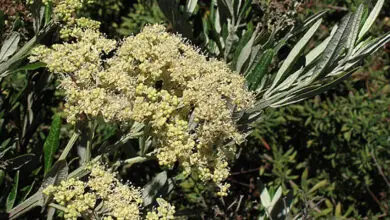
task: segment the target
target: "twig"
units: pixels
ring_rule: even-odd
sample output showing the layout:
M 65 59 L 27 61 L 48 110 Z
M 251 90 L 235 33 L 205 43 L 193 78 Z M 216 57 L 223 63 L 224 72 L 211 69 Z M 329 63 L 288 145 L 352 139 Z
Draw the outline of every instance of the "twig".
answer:
M 244 196 L 242 195 L 240 195 L 240 198 L 237 206 L 235 212 L 237 213 L 240 207 Z
M 262 138 L 260 139 L 262 143 L 267 150 L 271 150 L 271 148 L 267 142 L 266 142 L 264 138 Z
M 64 150 L 61 154 L 58 160 L 62 160 L 66 159 L 67 156 L 72 148 L 74 144 L 78 138 L 79 137 L 79 133 L 78 132 L 74 132 L 72 136 L 69 141 Z
M 379 200 L 375 195 L 366 184 L 366 187 L 369 193 L 373 199 L 378 205 L 380 207 L 384 209 L 384 210 L 387 217 L 388 211 L 388 207 L 382 205 Z
M 246 187 L 251 188 L 250 184 L 243 183 L 235 180 L 231 178 L 228 178 L 228 180 L 232 182 Z
M 378 162 L 375 156 L 374 151 L 373 153 L 372 151 L 371 156 L 373 159 L 375 163 L 375 164 L 377 167 L 379 173 L 382 177 L 386 183 L 389 188 L 390 188 L 390 183 L 383 171 Z
M 232 176 L 237 175 L 250 173 L 255 172 L 260 170 L 260 166 L 259 168 L 256 168 L 243 171 L 235 172 L 234 172 L 230 174 Z
M 124 165 L 128 166 L 132 166 L 133 164 L 140 163 L 150 160 L 155 159 L 155 157 L 150 153 L 148 154 L 145 155 L 147 156 L 139 156 L 131 158 L 124 160 L 120 160 L 113 164 L 113 167 L 118 167 Z
M 52 207 L 59 210 L 66 212 L 68 210 L 66 208 L 60 205 L 53 203 L 51 203 L 47 206 Z

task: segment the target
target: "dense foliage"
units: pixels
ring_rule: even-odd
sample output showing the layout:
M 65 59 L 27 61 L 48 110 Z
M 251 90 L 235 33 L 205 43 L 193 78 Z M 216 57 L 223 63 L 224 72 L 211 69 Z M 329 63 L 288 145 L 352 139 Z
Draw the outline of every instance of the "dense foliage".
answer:
M 223 0 L 203 1 L 149 0 L 127 1 L 38 0 L 32 1 L 0 0 L 0 192 L 0 218 L 133 219 L 171 219 L 180 217 L 194 219 L 263 219 L 364 218 L 371 219 L 388 217 L 390 201 L 390 101 L 389 72 L 390 62 L 387 43 L 390 37 L 389 3 L 382 0 L 363 6 L 360 1 L 335 1 Z

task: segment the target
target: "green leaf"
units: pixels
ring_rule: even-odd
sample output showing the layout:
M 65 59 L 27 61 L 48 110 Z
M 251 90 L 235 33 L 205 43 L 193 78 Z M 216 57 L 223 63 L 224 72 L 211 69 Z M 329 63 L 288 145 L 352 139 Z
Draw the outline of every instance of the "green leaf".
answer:
M 14 32 L 4 41 L 0 51 L 0 62 L 2 62 L 8 59 L 8 57 L 14 54 L 17 49 L 19 41 L 20 41 L 20 37 L 19 33 L 15 32 Z
M 305 19 L 304 23 L 304 27 L 308 27 L 310 26 L 320 19 L 323 15 L 327 13 L 327 11 L 325 10 L 321 11 L 319 11 L 319 12 L 311 16 L 306 19 Z
M 5 176 L 5 171 L 0 169 L 0 186 L 1 186 L 4 180 Z
M 340 83 L 347 78 L 352 74 L 353 70 L 350 70 L 339 77 L 331 81 L 330 81 L 323 85 L 307 87 L 293 94 L 288 98 L 285 98 L 287 99 L 279 102 L 280 103 L 275 103 L 270 106 L 273 107 L 279 107 L 295 103 L 322 93 L 328 90 L 334 86 Z
M 308 168 L 306 168 L 302 174 L 301 179 L 301 186 L 303 189 L 304 190 L 308 190 L 307 185 L 308 187 L 308 180 L 307 182 L 308 174 Z
M 45 3 L 45 25 L 46 25 L 50 22 L 53 10 L 52 5 L 54 4 L 50 1 L 48 1 L 46 5 Z
M 18 71 L 22 71 L 35 70 L 46 66 L 46 64 L 41 62 L 36 62 L 34 63 L 30 63 L 19 68 L 15 70 L 15 72 Z
M 358 9 L 355 13 L 353 17 L 353 21 L 351 26 L 352 26 L 350 34 L 347 41 L 347 45 L 348 53 L 347 57 L 349 57 L 352 53 L 358 36 L 360 24 L 362 17 L 364 8 L 363 4 L 361 4 Z
M 293 192 L 292 190 L 288 193 L 282 198 L 280 197 L 272 207 L 272 209 L 269 218 L 272 219 L 289 219 L 289 212 L 290 212 L 294 196 L 293 197 Z M 278 192 L 280 188 L 281 190 L 281 187 L 279 187 Z
M 31 192 L 35 184 L 35 180 L 34 182 L 31 183 L 33 184 L 31 184 L 24 189 L 25 192 L 22 199 L 21 198 L 21 202 L 25 201 L 27 199 Z
M 257 89 L 261 81 L 267 72 L 272 61 L 274 54 L 274 49 L 270 49 L 265 51 L 264 52 L 253 70 L 249 72 L 247 76 L 246 77 L 248 84 L 249 89 L 253 91 Z
M 80 135 L 76 132 L 74 132 L 71 138 L 61 154 L 58 160 L 65 160 L 67 156 L 77 140 L 79 136 Z
M 345 33 L 347 29 L 349 29 L 348 25 L 350 22 L 351 14 L 347 14 L 342 20 L 341 23 L 338 27 L 336 32 L 331 39 L 326 48 L 319 62 L 316 66 L 315 71 L 314 69 L 313 81 L 318 78 L 322 76 L 327 67 L 332 64 L 332 60 L 333 61 L 338 57 L 339 53 L 343 48 L 344 39 L 345 40 L 347 40 L 345 36 L 347 35 Z
M 281 186 L 279 187 L 278 188 L 273 197 L 271 203 L 271 207 L 274 207 L 277 202 L 278 202 L 282 195 L 282 188 Z
M 16 219 L 22 215 L 26 213 L 30 210 L 38 206 L 43 206 L 43 195 L 41 190 L 40 190 L 33 195 L 26 200 L 8 212 L 9 214 L 9 219 L 11 220 Z
M 11 68 L 20 61 L 26 57 L 27 57 L 32 48 L 36 45 L 37 41 L 45 35 L 54 25 L 54 23 L 50 23 L 44 28 L 35 36 L 21 47 L 14 55 L 5 62 L 4 63 L 0 63 L 0 79 L 6 75 L 9 74 L 10 68 Z
M 49 170 L 45 176 L 44 180 L 43 180 L 41 188 L 45 188 L 49 185 L 57 185 L 60 181 L 64 180 L 68 177 L 68 173 L 69 169 L 66 161 L 64 160 L 60 160 L 55 163 L 54 163 L 53 167 Z
M 336 205 L 335 212 L 335 217 L 342 217 L 341 207 L 341 203 L 340 202 Z
M 14 182 L 11 190 L 7 197 L 6 204 L 6 211 L 9 212 L 13 207 L 14 206 L 17 195 L 19 179 L 19 171 L 17 171 L 15 176 L 14 178 Z
M 328 184 L 327 180 L 323 180 L 319 182 L 310 189 L 308 193 L 312 193 L 321 188 L 326 186 Z
M 247 59 L 249 58 L 254 40 L 257 34 L 257 32 L 253 32 L 253 30 L 249 29 L 241 38 L 235 50 L 233 57 L 232 64 L 232 68 L 239 72 L 240 72 L 241 68 Z
M 166 170 L 164 171 L 155 176 L 150 182 L 145 185 L 142 197 L 143 197 L 143 200 L 144 206 L 148 206 L 148 205 L 152 204 L 156 197 L 161 196 L 166 190 L 169 183 Z
M 43 148 L 44 148 L 44 173 L 46 174 L 50 169 L 52 165 L 53 161 L 53 157 L 59 146 L 60 138 L 61 119 L 58 114 L 56 114 L 52 122 L 49 134 L 45 141 Z
M 376 4 L 371 12 L 369 16 L 365 22 L 360 32 L 358 37 L 360 42 L 361 38 L 362 39 L 369 30 L 374 23 L 380 12 L 384 4 L 384 0 L 378 0 Z
M 260 197 L 262 205 L 267 208 L 268 207 L 271 205 L 271 198 L 268 191 L 266 187 L 264 187 L 263 191 L 261 193 Z
M 188 14 L 189 12 L 191 15 L 194 11 L 197 5 L 198 0 L 187 0 L 186 6 L 186 10 Z
M 348 61 L 355 60 L 360 60 L 376 51 L 377 50 L 381 47 L 388 43 L 390 40 L 390 32 L 389 32 L 384 35 L 380 37 L 374 39 L 370 41 L 366 44 L 360 49 L 355 53 L 354 57 L 350 60 Z
M 306 56 L 306 65 L 310 65 L 315 60 L 323 53 L 333 36 L 336 32 L 338 28 L 338 27 L 336 24 L 332 29 L 330 36 L 328 37 L 317 46 L 309 52 Z
M 274 88 L 276 87 L 285 76 L 288 72 L 289 70 L 295 63 L 299 58 L 302 52 L 306 45 L 312 37 L 316 32 L 320 25 L 322 21 L 322 19 L 320 19 L 312 26 L 298 42 L 293 48 L 287 57 L 278 71 L 270 89 L 266 92 L 265 96 L 269 96 Z

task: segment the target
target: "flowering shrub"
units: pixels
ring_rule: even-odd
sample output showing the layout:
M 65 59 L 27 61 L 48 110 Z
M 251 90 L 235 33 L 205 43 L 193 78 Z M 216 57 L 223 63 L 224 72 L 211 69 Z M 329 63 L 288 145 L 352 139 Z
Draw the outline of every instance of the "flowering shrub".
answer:
M 44 143 L 44 173 L 41 186 L 33 196 L 14 207 L 15 197 L 10 193 L 7 211 L 11 219 L 17 218 L 35 206 L 47 208 L 47 217 L 52 219 L 55 214 L 66 219 L 86 218 L 91 219 L 174 219 L 177 208 L 158 196 L 168 197 L 182 179 L 196 179 L 198 184 L 209 185 L 208 191 L 222 197 L 228 196 L 230 184 L 226 181 L 230 174 L 229 164 L 234 161 L 238 153 L 238 147 L 252 130 L 252 123 L 261 120 L 263 109 L 291 104 L 322 92 L 346 78 L 361 60 L 375 51 L 390 39 L 389 34 L 373 39 L 366 39 L 367 32 L 384 2 L 379 0 L 371 15 L 363 17 L 363 5 L 354 13 L 346 16 L 326 40 L 304 55 L 304 49 L 321 24 L 321 13 L 313 16 L 302 25 L 294 23 L 295 9 L 299 4 L 292 2 L 286 6 L 289 13 L 279 19 L 276 14 L 268 23 L 260 22 L 254 26 L 245 26 L 245 20 L 249 18 L 251 1 L 230 1 L 212 2 L 209 17 L 204 22 L 203 33 L 209 55 L 191 44 L 179 34 L 169 33 L 164 25 L 154 24 L 146 25 L 138 35 L 128 37 L 120 41 L 107 38 L 99 29 L 100 22 L 77 16 L 79 9 L 92 1 L 68 0 L 51 1 L 29 1 L 31 8 L 37 7 L 46 13 L 35 22 L 39 33 L 48 34 L 54 25 L 59 27 L 59 38 L 50 43 L 32 48 L 37 42 L 38 38 L 31 42 L 21 55 L 7 59 L 14 53 L 6 51 L 5 64 L 0 63 L 0 69 L 11 75 L 14 66 L 28 55 L 31 65 L 44 66 L 59 79 L 59 87 L 64 96 L 65 104 L 60 111 L 74 131 L 72 136 L 60 155 L 55 156 L 58 147 L 61 123 L 59 119 L 53 120 L 50 132 Z M 143 187 L 122 183 L 116 169 L 156 159 L 159 168 L 175 173 L 173 177 L 163 171 Z M 159 4 L 167 19 L 180 18 L 172 22 L 172 27 L 182 31 L 184 36 L 189 35 L 191 22 L 191 14 L 197 10 L 198 1 L 188 0 L 184 10 L 178 1 L 167 2 L 162 0 Z M 98 148 L 94 142 L 98 125 L 116 126 L 121 137 L 114 143 L 103 142 Z M 303 33 L 303 35 L 285 58 L 280 60 L 276 55 L 286 42 Z M 66 159 L 73 153 L 71 148 L 77 148 L 78 166 Z M 281 6 L 275 0 L 269 10 L 283 14 Z M 33 120 L 31 111 L 25 114 L 28 119 Z M 275 199 L 274 206 L 281 195 L 280 189 Z M 129 140 L 138 142 L 124 146 Z M 13 39 L 4 43 L 13 46 Z M 285 31 L 285 37 L 276 38 Z M 266 210 L 275 210 L 267 204 Z M 98 160 L 103 161 L 106 165 L 99 165 Z M 166 10 L 172 10 L 173 18 Z M 53 158 L 59 159 L 52 165 Z M 280 213 L 286 215 L 284 208 Z M 15 181 L 17 190 L 18 176 Z
M 67 102 L 65 112 L 70 123 L 76 123 L 79 116 L 84 114 L 91 118 L 102 116 L 106 122 L 117 122 L 125 125 L 130 124 L 134 121 L 150 125 L 153 130 L 151 134 L 158 139 L 158 147 L 155 151 L 160 165 L 173 166 L 178 160 L 189 175 L 194 167 L 204 181 L 213 180 L 221 189 L 220 195 L 226 195 L 227 186 L 222 183 L 228 177 L 227 157 L 235 152 L 235 148 L 222 148 L 223 144 L 230 140 L 240 143 L 244 137 L 236 129 L 232 116 L 233 110 L 240 110 L 250 107 L 252 100 L 252 94 L 245 90 L 243 77 L 234 73 L 222 62 L 215 60 L 208 60 L 191 46 L 183 42 L 182 38 L 166 33 L 163 26 L 156 25 L 147 27 L 137 36 L 126 38 L 113 57 L 106 60 L 100 58 L 100 52 L 108 53 L 115 49 L 116 42 L 105 38 L 97 32 L 92 30 L 87 30 L 79 35 L 76 43 L 56 45 L 51 49 L 40 47 L 34 50 L 32 61 L 38 60 L 47 63 L 50 70 L 55 73 L 64 74 L 61 85 L 65 90 Z

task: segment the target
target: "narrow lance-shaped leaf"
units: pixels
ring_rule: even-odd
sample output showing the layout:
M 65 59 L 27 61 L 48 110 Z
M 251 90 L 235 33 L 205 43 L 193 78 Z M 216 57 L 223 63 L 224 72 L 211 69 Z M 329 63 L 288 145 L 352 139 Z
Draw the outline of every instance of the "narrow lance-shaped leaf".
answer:
M 336 217 L 340 217 L 338 218 L 342 217 L 341 207 L 341 203 L 340 202 L 336 205 L 335 214 L 334 212 L 335 216 Z
M 11 67 L 21 60 L 24 59 L 35 45 L 39 39 L 45 35 L 54 25 L 54 23 L 50 23 L 42 29 L 39 33 L 26 43 L 10 58 L 5 62 L 4 63 L 0 63 L 0 80 L 2 76 L 2 75 L 6 75 L 9 70 L 10 66 Z
M 55 115 L 51 125 L 50 131 L 48 136 L 44 144 L 44 170 L 45 174 L 49 171 L 52 165 L 54 155 L 58 148 L 59 144 L 59 139 L 61 124 L 61 119 L 59 115 L 57 115 L 59 114 Z
M 278 187 L 278 188 L 273 197 L 271 202 L 271 206 L 274 207 L 275 205 L 281 197 L 282 195 L 282 187 Z
M 336 24 L 332 29 L 330 36 L 328 37 L 317 46 L 309 52 L 306 56 L 306 65 L 309 65 L 315 60 L 323 53 L 331 39 L 336 32 L 336 31 L 338 27 Z
M 17 71 L 32 70 L 37 70 L 35 69 L 41 68 L 46 66 L 46 64 L 41 62 L 34 62 L 36 63 L 32 63 L 26 64 L 26 65 L 19 68 L 14 71 Z
M 350 20 L 351 15 L 349 14 L 343 18 L 341 23 L 337 29 L 336 33 L 332 37 L 319 62 L 316 66 L 312 80 L 313 81 L 323 75 L 325 69 L 330 65 L 331 61 L 336 59 L 334 58 L 338 56 L 338 54 L 337 53 L 341 51 L 343 45 L 340 44 L 342 44 L 342 40 Z
M 273 104 L 269 106 L 274 108 L 289 105 L 295 103 L 322 93 L 328 90 L 334 86 L 340 83 L 350 76 L 352 74 L 353 70 L 351 70 L 330 82 L 329 82 L 324 85 L 316 87 L 317 86 L 312 86 L 314 87 L 309 89 L 305 87 L 305 88 L 301 89 L 304 91 L 294 93 L 294 94 L 290 95 L 290 97 L 276 103 L 271 103 Z
M 246 78 L 247 78 L 248 86 L 250 90 L 256 90 L 261 81 L 265 75 L 268 71 L 268 69 L 272 61 L 272 59 L 274 55 L 274 49 L 270 49 L 265 51 L 264 52 L 261 57 L 255 68 L 250 72 L 248 74 Z
M 319 182 L 310 189 L 308 193 L 312 193 L 321 188 L 327 185 L 328 184 L 327 180 L 323 180 Z
M 198 0 L 187 0 L 186 7 L 186 11 L 191 14 L 193 13 L 196 7 Z
M 379 14 L 384 4 L 384 0 L 378 0 L 376 4 L 371 12 L 369 16 L 365 22 L 360 32 L 359 33 L 359 37 L 358 35 L 359 41 L 365 36 L 365 35 L 369 30 L 375 21 Z
M 371 54 L 390 41 L 390 32 L 382 36 L 375 39 L 374 39 L 365 45 L 359 50 L 356 53 L 351 60 L 355 60 L 362 59 L 366 56 L 370 55 Z
M 45 3 L 45 25 L 46 25 L 51 21 L 53 9 L 52 4 L 53 6 L 53 2 L 49 1 L 48 1 L 46 5 Z
M 260 196 L 261 202 L 263 206 L 267 208 L 267 207 L 271 205 L 271 198 L 266 187 L 265 187 L 262 192 Z
M 358 9 L 355 13 L 353 17 L 353 20 L 350 34 L 348 38 L 347 45 L 348 53 L 346 57 L 349 57 L 352 53 L 358 36 L 361 19 L 363 14 L 364 8 L 363 4 L 361 4 Z
M 31 192 L 34 187 L 35 183 L 35 180 L 34 182 L 25 188 L 24 189 L 24 194 L 22 200 L 21 198 L 21 202 L 25 201 L 27 199 Z
M 300 56 L 304 48 L 309 41 L 315 33 L 322 21 L 322 19 L 320 19 L 311 27 L 299 41 L 293 48 L 280 68 L 274 80 L 273 81 L 272 85 L 266 93 L 265 96 L 268 97 L 268 96 L 272 91 L 280 82 L 288 72 L 289 69 L 293 66 L 295 62 Z
M 143 192 L 143 196 L 142 194 L 144 205 L 146 206 L 150 205 L 156 197 L 160 194 L 161 194 L 161 190 L 167 183 L 168 179 L 166 171 L 163 171 L 155 176 L 149 183 L 145 185 Z
M 13 32 L 4 42 L 1 48 L 0 53 L 0 62 L 7 60 L 8 57 L 14 54 L 17 49 L 19 41 L 20 41 L 20 37 L 19 33 L 15 32 Z
M 293 84 L 298 78 L 302 73 L 304 69 L 302 66 L 301 68 L 289 76 L 280 84 L 274 89 L 275 91 L 276 92 L 285 90 L 291 87 Z
M 239 72 L 241 71 L 241 69 L 250 56 L 255 38 L 258 33 L 258 27 L 254 32 L 250 30 L 248 30 L 240 40 L 236 49 L 236 51 L 233 58 L 232 65 L 235 70 Z
M 321 11 L 311 16 L 306 19 L 305 19 L 304 23 L 304 27 L 307 27 L 313 24 L 319 19 L 326 13 L 328 12 L 326 10 L 322 10 L 324 11 Z
M 13 207 L 14 206 L 17 195 L 19 179 L 19 171 L 17 171 L 15 176 L 14 178 L 14 182 L 11 190 L 9 194 L 8 195 L 6 202 L 6 211 L 9 212 Z

